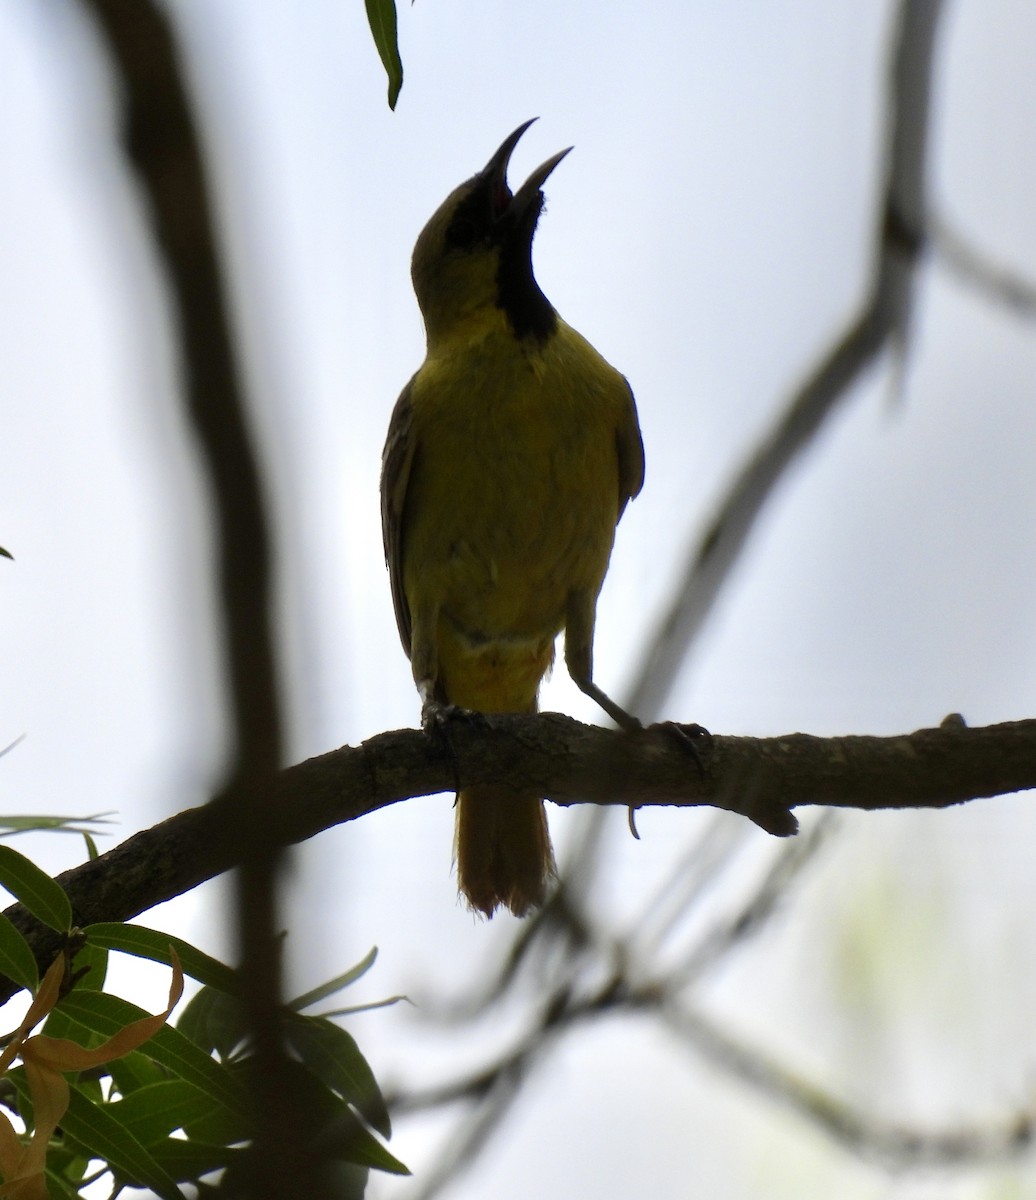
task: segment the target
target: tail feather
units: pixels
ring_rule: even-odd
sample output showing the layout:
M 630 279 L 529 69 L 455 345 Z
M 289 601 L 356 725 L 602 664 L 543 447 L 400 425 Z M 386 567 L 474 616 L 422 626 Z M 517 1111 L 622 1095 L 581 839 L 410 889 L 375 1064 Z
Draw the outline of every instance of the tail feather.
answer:
M 479 786 L 463 790 L 459 795 L 456 830 L 458 886 L 471 909 L 491 917 L 498 907 L 506 907 L 516 916 L 523 916 L 543 903 L 548 886 L 556 872 L 543 801 L 538 796 L 512 792 L 500 787 Z

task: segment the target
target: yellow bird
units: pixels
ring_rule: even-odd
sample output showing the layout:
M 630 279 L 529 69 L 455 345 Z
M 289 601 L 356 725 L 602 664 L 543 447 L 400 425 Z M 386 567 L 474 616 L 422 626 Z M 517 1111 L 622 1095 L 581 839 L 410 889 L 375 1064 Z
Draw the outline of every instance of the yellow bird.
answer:
M 384 450 L 381 489 L 383 534 L 398 627 L 428 722 L 447 705 L 490 713 L 536 711 L 539 684 L 553 663 L 555 638 L 564 629 L 566 666 L 575 683 L 625 729 L 640 725 L 592 682 L 592 656 L 596 603 L 608 566 L 617 521 L 643 485 L 644 456 L 634 399 L 626 379 L 556 313 L 534 279 L 531 255 L 533 237 L 544 202 L 541 186 L 569 150 L 547 159 L 513 195 L 505 178 L 511 154 L 531 120 L 512 132 L 480 172 L 452 191 L 417 237 L 411 275 L 426 329 L 427 355 L 395 405 Z M 499 905 L 520 916 L 542 903 L 555 868 L 542 797 L 498 786 L 462 789 L 458 803 L 456 851 L 459 889 L 472 909 L 491 917 Z

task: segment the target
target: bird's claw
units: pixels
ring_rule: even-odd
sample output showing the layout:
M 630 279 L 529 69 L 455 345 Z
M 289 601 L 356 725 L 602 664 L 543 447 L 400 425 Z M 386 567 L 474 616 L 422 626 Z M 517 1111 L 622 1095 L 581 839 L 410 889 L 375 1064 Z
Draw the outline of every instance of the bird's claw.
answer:
M 702 778 L 706 778 L 707 768 L 707 759 L 711 752 L 713 743 L 711 733 L 704 727 L 696 723 L 682 724 L 672 721 L 665 721 L 654 724 L 649 728 L 662 730 L 675 740 L 694 761 Z
M 435 733 L 444 737 L 451 723 L 465 723 L 476 728 L 483 729 L 487 727 L 486 715 L 479 711 L 436 700 L 429 700 L 422 707 L 421 721 L 422 729 L 427 733 Z
M 694 761 L 703 780 L 707 774 L 706 760 L 712 749 L 713 742 L 711 733 L 704 727 L 696 723 L 684 725 L 671 721 L 665 721 L 649 725 L 648 730 L 660 730 L 676 741 L 680 746 Z M 636 806 L 631 803 L 628 807 L 628 824 L 631 835 L 639 841 L 640 836 L 636 826 Z M 636 727 L 644 728 L 638 721 Z
M 436 738 L 442 745 L 444 753 L 450 764 L 454 780 L 454 792 L 460 793 L 460 760 L 450 734 L 450 726 L 456 724 L 466 724 L 476 729 L 485 729 L 487 725 L 485 713 L 433 699 L 429 699 L 422 705 L 421 726 L 425 733 Z

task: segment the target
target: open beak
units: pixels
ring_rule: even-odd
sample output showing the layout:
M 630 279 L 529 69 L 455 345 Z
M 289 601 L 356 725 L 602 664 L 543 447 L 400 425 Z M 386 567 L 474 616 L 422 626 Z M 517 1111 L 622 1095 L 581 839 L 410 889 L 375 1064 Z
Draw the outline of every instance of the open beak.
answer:
M 494 222 L 505 216 L 519 219 L 542 198 L 540 189 L 551 173 L 572 148 L 567 148 L 548 159 L 536 169 L 512 196 L 506 178 L 510 158 L 520 138 L 537 118 L 533 118 L 521 125 L 508 136 L 490 159 L 478 176 L 488 190 Z

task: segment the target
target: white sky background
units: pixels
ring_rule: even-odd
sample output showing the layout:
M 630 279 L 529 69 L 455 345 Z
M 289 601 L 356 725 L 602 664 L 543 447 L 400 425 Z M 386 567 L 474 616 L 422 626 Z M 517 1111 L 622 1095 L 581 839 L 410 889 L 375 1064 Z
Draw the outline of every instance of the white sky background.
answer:
M 808 0 L 572 5 L 423 0 L 399 13 L 406 83 L 393 115 L 359 0 L 177 0 L 192 78 L 200 94 L 261 430 L 278 489 L 292 686 L 293 760 L 418 720 L 418 703 L 395 629 L 380 542 L 376 480 L 389 409 L 424 352 L 408 257 L 423 220 L 525 118 L 541 116 L 515 152 L 512 183 L 569 143 L 576 149 L 551 178 L 535 256 L 539 281 L 560 312 L 632 380 L 649 459 L 645 490 L 624 517 L 598 613 L 597 680 L 620 696 L 689 544 L 742 458 L 862 295 L 879 170 L 890 4 Z M 110 135 L 114 105 L 92 32 L 68 0 L 0 6 L 0 136 L 8 178 L 0 193 L 0 541 L 18 560 L 0 563 L 0 744 L 28 735 L 0 764 L 0 809 L 9 812 L 120 812 L 120 837 L 205 798 L 219 760 L 219 714 L 202 503 L 173 388 L 165 305 L 132 189 Z M 903 391 L 896 395 L 886 365 L 853 394 L 770 506 L 667 713 L 728 733 L 893 733 L 933 724 L 957 709 L 974 725 L 1036 714 L 1032 525 L 1036 514 L 1036 330 L 932 265 L 925 269 Z M 1032 1087 L 1036 955 L 1026 917 L 1035 902 L 1036 817 L 1023 796 L 942 814 L 849 815 L 841 843 L 809 877 L 782 925 L 742 955 L 712 991 L 714 1008 L 755 1041 L 892 1118 L 963 1121 L 1026 1103 Z M 580 1033 L 532 1079 L 511 1124 L 448 1197 L 629 1196 L 966 1198 L 1028 1194 L 1036 1169 L 889 1181 L 630 1019 Z M 296 992 L 339 972 L 376 943 L 382 954 L 356 1000 L 457 984 L 493 963 L 510 933 L 510 917 L 479 925 L 455 902 L 449 797 L 403 804 L 320 838 L 296 855 L 290 928 Z M 994 259 L 1036 279 L 1036 7 L 1024 0 L 958 0 L 943 23 L 931 191 L 937 209 Z M 381 1080 L 459 1072 L 493 1037 L 430 1036 L 410 1009 L 358 1017 L 351 1026 Z M 654 812 L 640 816 L 641 843 L 615 833 L 613 910 L 632 913 L 706 814 Z M 226 955 L 225 891 L 213 885 L 146 918 Z M 434 1143 L 431 1125 L 402 1124 L 392 1148 L 419 1173 Z M 53 871 L 80 861 L 76 839 L 40 838 L 18 844 Z M 543 705 L 599 719 L 560 673 L 544 690 Z M 414 1185 L 380 1180 L 372 1196 L 407 1198 Z M 550 814 L 562 848 L 569 814 Z

